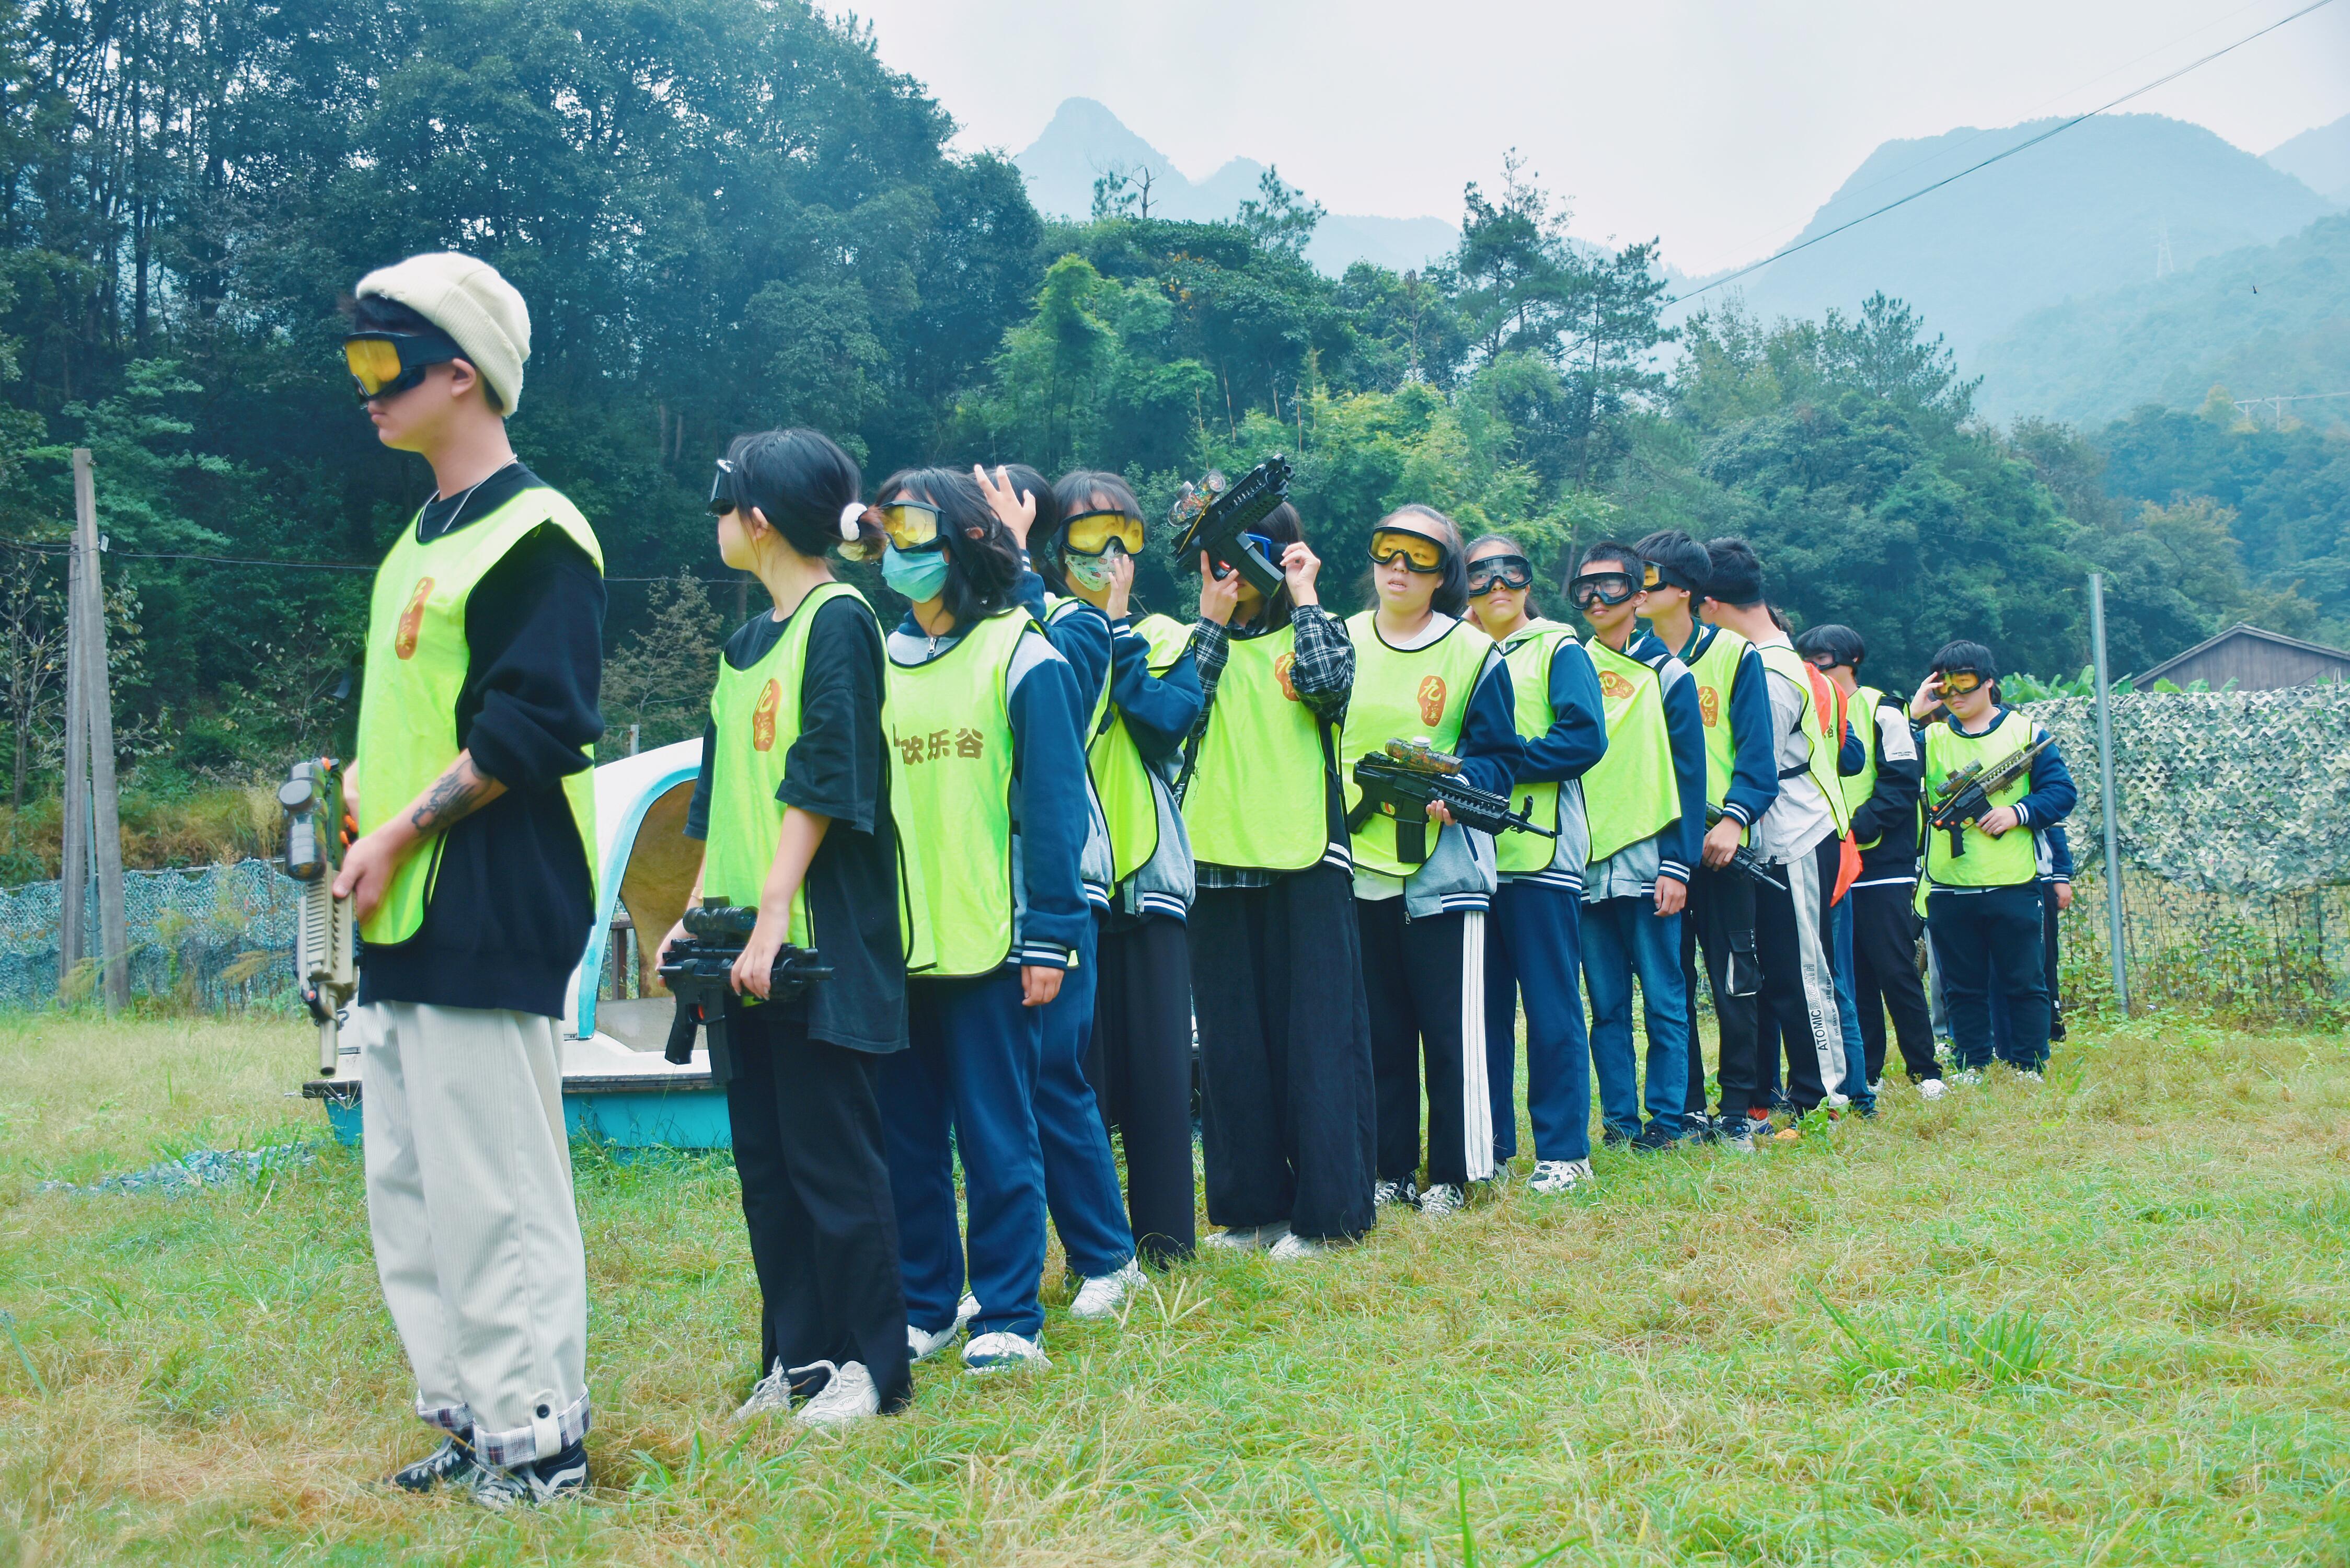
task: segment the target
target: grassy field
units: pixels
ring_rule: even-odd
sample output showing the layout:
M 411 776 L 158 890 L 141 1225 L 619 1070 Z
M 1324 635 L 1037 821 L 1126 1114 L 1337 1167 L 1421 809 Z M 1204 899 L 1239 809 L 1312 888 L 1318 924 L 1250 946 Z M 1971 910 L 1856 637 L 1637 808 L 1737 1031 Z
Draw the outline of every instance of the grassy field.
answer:
M 987 1381 L 920 1368 L 913 1412 L 837 1436 L 723 1420 L 753 1374 L 754 1291 L 726 1158 L 577 1159 L 591 1275 L 592 1501 L 548 1513 L 492 1518 L 458 1501 L 409 1501 L 368 1483 L 427 1445 L 369 1262 L 358 1158 L 349 1150 L 188 1197 L 46 1192 L 184 1152 L 319 1136 L 315 1108 L 285 1097 L 311 1046 L 293 1024 L 0 1020 L 0 1563 L 315 1561 L 1188 1563 L 1884 1562 L 2135 1563 L 2350 1562 L 2350 1055 L 2342 1038 L 2251 1036 L 2154 1021 L 2064 1047 L 2045 1086 L 2006 1076 L 1930 1106 L 1901 1089 L 1877 1123 L 1817 1130 L 1744 1161 L 1710 1152 L 1607 1158 L 1587 1197 L 1538 1199 L 1520 1185 L 1450 1222 L 1390 1221 L 1359 1250 L 1315 1264 L 1208 1261 L 1164 1276 L 1118 1326 L 1071 1324 L 1056 1258 L 1048 1270 L 1047 1374 Z

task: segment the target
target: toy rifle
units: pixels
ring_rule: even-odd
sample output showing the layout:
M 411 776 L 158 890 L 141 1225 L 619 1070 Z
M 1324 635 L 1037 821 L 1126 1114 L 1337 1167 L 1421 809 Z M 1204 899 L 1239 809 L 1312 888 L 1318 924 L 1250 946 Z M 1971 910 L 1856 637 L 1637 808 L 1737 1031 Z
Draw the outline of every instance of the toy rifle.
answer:
M 1274 453 L 1229 488 L 1222 472 L 1210 472 L 1197 487 L 1185 482 L 1170 516 L 1180 533 L 1171 548 L 1179 562 L 1204 551 L 1212 561 L 1238 570 L 1245 580 L 1269 599 L 1282 588 L 1284 579 L 1278 562 L 1272 561 L 1243 537 L 1284 501 L 1292 470 L 1284 456 Z
M 712 898 L 682 916 L 690 939 L 669 946 L 657 971 L 660 978 L 677 999 L 677 1010 L 663 1054 L 667 1062 L 682 1066 L 691 1061 L 696 1026 L 706 1028 L 712 1081 L 724 1084 L 734 1076 L 726 1030 L 724 999 L 732 990 L 732 971 L 757 921 L 757 909 Z M 770 974 L 769 1002 L 783 1002 L 802 995 L 809 985 L 829 978 L 833 971 L 820 962 L 817 952 L 786 943 L 779 949 Z
M 356 924 L 349 898 L 335 897 L 332 888 L 343 861 L 345 820 L 341 767 L 335 760 L 323 758 L 295 763 L 278 794 L 286 823 L 285 872 L 300 885 L 295 947 L 295 966 L 299 993 L 319 1028 L 320 1075 L 332 1078 L 338 1071 L 339 1015 L 355 993 L 358 984 Z
M 1742 844 L 1734 849 L 1728 868 L 1754 882 L 1783 892 L 1787 890 L 1786 883 L 1772 874 L 1767 864 L 1755 855 L 1751 846 Z M 1709 829 L 1721 821 L 1723 813 L 1709 804 L 1707 810 L 1707 821 Z
M 1521 811 L 1513 812 L 1509 796 L 1478 788 L 1461 776 L 1459 758 L 1434 750 L 1425 739 L 1409 742 L 1390 739 L 1380 753 L 1366 753 L 1353 766 L 1353 778 L 1362 795 L 1347 817 L 1348 831 L 1358 831 L 1375 812 L 1396 821 L 1398 858 L 1408 864 L 1419 864 L 1427 858 L 1426 827 L 1430 803 L 1441 801 L 1456 823 L 1491 834 L 1515 830 L 1557 838 L 1557 833 L 1531 821 L 1532 796 Z
M 1948 832 L 1953 858 L 1965 855 L 1963 829 L 1991 811 L 1991 795 L 2028 774 L 2033 758 L 2054 742 L 2053 736 L 2044 736 L 1991 768 L 1979 760 L 1952 774 L 1934 790 L 1935 805 L 1928 819 L 1929 829 Z

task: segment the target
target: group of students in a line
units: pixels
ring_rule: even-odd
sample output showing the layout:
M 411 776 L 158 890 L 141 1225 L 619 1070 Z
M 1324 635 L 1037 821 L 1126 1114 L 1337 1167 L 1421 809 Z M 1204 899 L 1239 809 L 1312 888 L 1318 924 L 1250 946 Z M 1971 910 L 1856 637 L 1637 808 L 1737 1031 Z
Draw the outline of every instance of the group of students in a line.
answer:
M 864 500 L 857 463 L 820 433 L 785 429 L 733 441 L 712 485 L 719 555 L 772 597 L 720 659 L 687 832 L 705 845 L 692 897 L 757 908 L 729 1002 L 731 1129 L 763 1305 L 758 1380 L 737 1415 L 788 1411 L 818 1425 L 902 1408 L 916 1363 L 952 1346 L 973 1373 L 1042 1365 L 1047 1220 L 1061 1237 L 1077 1317 L 1111 1316 L 1153 1265 L 1211 1246 L 1308 1259 L 1364 1236 L 1382 1208 L 1451 1216 L 1517 1156 L 1514 1071 L 1522 998 L 1534 1192 L 1561 1193 L 1589 1179 L 1592 1073 L 1607 1142 L 1648 1152 L 1699 1139 L 1750 1150 L 1776 1110 L 1875 1109 L 1888 1010 L 1912 1079 L 1941 1090 L 1913 923 L 1923 909 L 1958 1063 L 2038 1070 L 2050 1037 L 2042 883 L 2074 791 L 2052 747 L 1958 840 L 1921 833 L 1920 787 L 2030 744 L 2030 721 L 1998 705 L 1991 651 L 1955 641 L 1906 701 L 1859 683 L 1860 639 L 1835 626 L 1788 638 L 1745 544 L 1666 533 L 1582 549 L 1564 588 L 1587 633 L 1539 616 L 1534 566 L 1508 537 L 1467 540 L 1440 511 L 1401 505 L 1369 535 L 1371 607 L 1342 621 L 1320 604 L 1321 561 L 1284 504 L 1251 537 L 1283 579 L 1272 596 L 1204 556 L 1194 621 L 1139 612 L 1130 595 L 1149 529 L 1130 486 L 1110 472 L 914 469 Z M 553 1090 L 546 1001 L 463 978 L 502 942 L 469 909 L 535 857 L 554 898 L 574 900 L 588 828 L 557 624 L 568 573 L 599 587 L 592 532 L 502 445 L 519 378 L 480 324 L 513 291 L 479 262 L 423 256 L 363 280 L 348 356 L 384 440 L 432 457 L 440 485 L 378 580 L 358 763 L 361 828 L 342 881 L 370 912 L 365 1107 L 370 1204 L 386 1289 L 419 1378 L 418 1411 L 452 1438 L 397 1479 L 414 1489 L 461 1481 L 489 1501 L 556 1496 L 585 1483 L 584 1272 Z M 1473 831 L 1434 805 L 1422 856 L 1386 814 L 1355 814 L 1354 758 L 1422 739 L 1554 835 Z M 444 1013 L 490 1014 L 463 1050 L 520 1052 L 523 1066 L 451 1087 Z M 835 551 L 870 560 L 910 609 L 892 628 L 832 569 Z M 790 999 L 765 995 L 784 944 L 815 949 L 831 975 Z M 1695 1005 L 1700 956 L 1719 1027 L 1718 1100 L 1709 1106 Z M 455 488 L 497 453 L 456 441 L 486 403 L 508 466 Z M 1194 1041 L 1207 1220 L 1197 1237 L 1192 1126 Z M 471 829 L 514 797 L 494 846 Z

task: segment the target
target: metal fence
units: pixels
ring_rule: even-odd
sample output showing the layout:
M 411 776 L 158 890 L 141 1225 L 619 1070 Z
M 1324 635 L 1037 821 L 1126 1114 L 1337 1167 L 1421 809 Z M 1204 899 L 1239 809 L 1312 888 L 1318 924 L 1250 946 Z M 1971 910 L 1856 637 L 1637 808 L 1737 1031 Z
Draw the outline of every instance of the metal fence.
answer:
M 270 861 L 250 860 L 187 870 L 128 872 L 124 877 L 131 993 L 208 1010 L 253 1005 L 297 1006 L 291 954 L 296 906 L 296 888 Z M 89 994 L 93 974 L 60 975 L 58 963 L 62 908 L 61 882 L 48 881 L 0 890 L 0 1007 L 36 1008 Z M 87 935 L 86 950 L 97 950 L 95 930 Z

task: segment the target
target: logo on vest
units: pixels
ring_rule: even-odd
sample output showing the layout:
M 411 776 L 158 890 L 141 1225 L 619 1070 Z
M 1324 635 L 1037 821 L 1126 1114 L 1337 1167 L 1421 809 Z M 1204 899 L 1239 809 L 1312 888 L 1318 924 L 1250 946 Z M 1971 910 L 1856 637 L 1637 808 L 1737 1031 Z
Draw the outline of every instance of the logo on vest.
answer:
M 1609 699 L 1621 701 L 1634 696 L 1635 689 L 1631 682 L 1619 673 L 1612 670 L 1600 671 L 1599 680 L 1603 694 Z
M 1700 687 L 1699 697 L 1701 716 L 1704 726 L 1708 728 L 1717 727 L 1720 715 L 1721 700 L 1718 689 L 1708 685 Z
M 394 649 L 397 657 L 403 661 L 411 659 L 416 651 L 424 608 L 435 585 L 435 580 L 428 576 L 418 580 L 411 597 L 398 623 Z
M 764 753 L 772 751 L 776 736 L 776 716 L 781 695 L 779 680 L 770 678 L 762 690 L 752 716 L 752 742 L 754 752 Z
M 1285 699 L 1294 702 L 1299 701 L 1292 678 L 1292 672 L 1297 658 L 1294 652 L 1284 652 L 1276 659 L 1273 668 L 1274 676 Z
M 1418 701 L 1422 722 L 1431 726 L 1440 724 L 1444 714 L 1448 691 L 1447 684 L 1441 677 L 1431 674 L 1423 678 L 1418 689 Z

